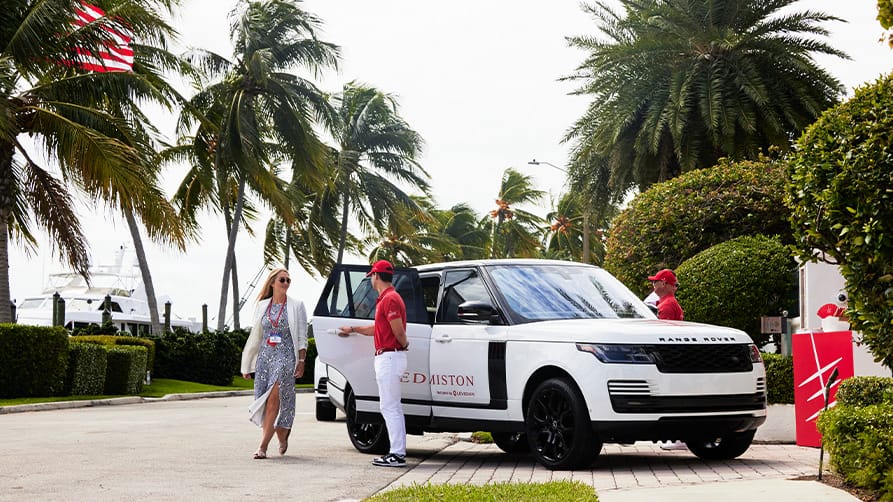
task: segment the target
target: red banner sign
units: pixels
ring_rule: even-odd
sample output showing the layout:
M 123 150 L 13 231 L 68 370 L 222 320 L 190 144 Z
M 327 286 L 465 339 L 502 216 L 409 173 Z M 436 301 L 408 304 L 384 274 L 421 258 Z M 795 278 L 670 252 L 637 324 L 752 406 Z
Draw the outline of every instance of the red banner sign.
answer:
M 800 446 L 809 446 L 820 447 L 822 438 L 816 427 L 816 419 L 825 406 L 824 391 L 829 378 L 834 370 L 838 369 L 838 378 L 831 384 L 828 401 L 828 409 L 836 405 L 836 391 L 840 382 L 854 375 L 852 335 L 852 331 L 839 331 L 835 332 L 813 332 L 794 334 L 792 342 L 796 427 L 796 444 Z

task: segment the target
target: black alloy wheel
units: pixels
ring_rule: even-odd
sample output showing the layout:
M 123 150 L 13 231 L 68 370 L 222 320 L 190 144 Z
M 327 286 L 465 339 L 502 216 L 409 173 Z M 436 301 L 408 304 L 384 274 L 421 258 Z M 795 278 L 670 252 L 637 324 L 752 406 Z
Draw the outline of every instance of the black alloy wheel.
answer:
M 709 440 L 690 440 L 685 442 L 688 449 L 698 457 L 705 460 L 728 460 L 736 458 L 746 452 L 753 440 L 756 430 L 746 431 L 747 432 L 732 433 Z
M 530 445 L 526 434 L 522 432 L 490 432 L 494 442 L 500 449 L 506 453 L 514 454 L 523 453 L 529 453 L 530 449 Z
M 545 467 L 552 470 L 568 470 L 588 466 L 600 452 L 602 445 L 594 436 L 588 411 L 583 398 L 576 386 L 567 380 L 560 378 L 552 378 L 539 385 L 533 394 L 526 415 L 527 435 L 532 454 Z
M 352 389 L 349 389 L 347 394 L 346 403 L 346 420 L 349 437 L 354 447 L 359 451 L 363 453 L 384 454 L 389 451 L 389 440 L 386 428 L 384 423 L 358 423 L 356 420 L 356 400 Z

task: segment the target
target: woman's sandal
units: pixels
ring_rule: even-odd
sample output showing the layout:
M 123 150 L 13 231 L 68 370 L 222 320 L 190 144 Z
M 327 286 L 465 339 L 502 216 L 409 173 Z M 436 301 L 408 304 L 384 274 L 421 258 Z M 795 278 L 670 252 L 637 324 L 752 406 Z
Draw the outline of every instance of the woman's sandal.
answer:
M 283 440 L 280 441 L 279 447 L 279 451 L 280 455 L 285 455 L 286 452 L 288 448 L 288 439 L 290 435 L 292 429 L 288 429 Z
M 267 457 L 266 453 L 264 450 L 258 449 L 258 451 L 254 454 L 253 459 L 266 459 Z

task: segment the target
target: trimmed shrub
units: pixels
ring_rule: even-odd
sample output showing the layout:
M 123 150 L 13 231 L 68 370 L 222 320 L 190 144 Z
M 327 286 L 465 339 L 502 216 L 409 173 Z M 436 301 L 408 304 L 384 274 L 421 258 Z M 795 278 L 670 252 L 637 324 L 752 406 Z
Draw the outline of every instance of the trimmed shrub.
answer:
M 795 301 L 796 285 L 796 264 L 789 249 L 776 238 L 761 236 L 743 236 L 721 243 L 701 252 L 679 265 L 676 270 L 680 285 L 676 296 L 685 313 L 685 320 L 731 327 L 746 331 L 758 346 L 764 346 L 769 340 L 769 335 L 760 334 L 760 317 L 764 315 L 778 315 L 783 310 L 796 308 L 790 302 Z
M 126 334 L 120 335 L 75 335 L 72 340 L 81 343 L 96 343 L 104 345 L 121 345 L 142 346 L 147 349 L 147 370 L 153 371 L 154 367 L 155 351 L 155 343 L 152 339 L 141 337 L 130 336 L 125 332 L 119 332 Z
M 766 353 L 761 354 L 763 359 L 766 371 L 767 401 L 771 404 L 794 404 L 794 391 L 793 360 L 791 357 L 778 354 Z
M 647 277 L 662 268 L 675 268 L 699 252 L 736 237 L 757 234 L 780 235 L 782 242 L 789 243 L 791 231 L 786 207 L 783 203 L 784 183 L 783 167 L 773 162 L 732 162 L 723 160 L 717 166 L 689 172 L 666 182 L 657 184 L 634 198 L 626 209 L 614 221 L 609 232 L 604 267 L 640 296 L 646 296 L 651 289 Z
M 58 396 L 64 394 L 69 346 L 67 331 L 60 327 L 42 327 L 11 324 L 0 324 L 0 397 L 5 398 Z
M 823 412 L 818 418 L 817 426 L 823 437 L 823 445 L 829 452 L 832 466 L 849 482 L 857 486 L 878 491 L 882 500 L 893 500 L 893 404 L 875 404 L 867 406 L 848 406 L 839 404 L 835 407 Z
M 72 340 L 69 346 L 69 360 L 66 384 L 66 395 L 100 395 L 104 393 L 108 356 L 105 347 L 98 344 L 88 343 L 82 343 Z
M 147 350 L 144 346 L 103 346 L 107 353 L 107 365 L 105 387 L 105 395 L 133 395 L 141 393 L 146 372 Z
M 848 378 L 841 382 L 835 396 L 838 405 L 857 406 L 866 406 L 878 404 L 887 404 L 893 406 L 893 378 L 887 377 L 865 376 Z
M 893 128 L 893 73 L 857 90 L 850 100 L 826 111 L 799 139 L 796 150 L 789 156 L 786 204 L 792 209 L 791 220 L 797 249 L 802 260 L 817 259 L 816 251 L 824 252 L 826 258 L 839 264 L 849 297 L 847 314 L 853 330 L 860 332 L 876 358 L 889 368 L 893 368 L 893 235 L 893 159 L 891 153 L 890 132 Z
M 191 333 L 180 328 L 153 338 L 156 346 L 155 377 L 176 379 L 215 385 L 230 385 L 234 376 L 239 370 L 243 345 L 238 345 L 232 335 L 227 332 L 219 332 Z

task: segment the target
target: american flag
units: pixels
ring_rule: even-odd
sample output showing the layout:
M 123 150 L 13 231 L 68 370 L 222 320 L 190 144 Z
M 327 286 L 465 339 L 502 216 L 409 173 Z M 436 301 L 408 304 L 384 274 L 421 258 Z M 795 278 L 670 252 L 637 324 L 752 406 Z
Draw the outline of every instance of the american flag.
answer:
M 71 62 L 78 67 L 90 71 L 102 72 L 119 71 L 130 71 L 133 66 L 133 51 L 130 45 L 131 38 L 129 30 L 120 22 L 106 17 L 103 10 L 95 6 L 82 2 L 75 10 L 76 18 L 71 22 L 78 28 L 102 19 L 101 29 L 105 30 L 108 41 L 95 53 L 81 47 L 75 48 L 77 55 Z

